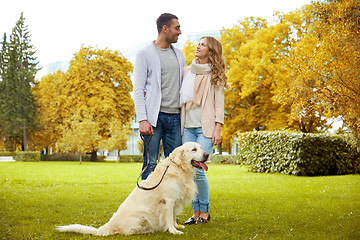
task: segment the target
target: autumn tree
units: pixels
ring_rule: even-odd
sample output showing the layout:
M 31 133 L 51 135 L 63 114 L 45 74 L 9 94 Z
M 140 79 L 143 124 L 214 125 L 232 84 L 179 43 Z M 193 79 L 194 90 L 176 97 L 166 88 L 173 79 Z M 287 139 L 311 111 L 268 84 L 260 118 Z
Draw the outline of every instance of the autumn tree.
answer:
M 360 148 L 360 82 L 359 80 L 360 72 L 360 3 L 358 0 L 340 0 L 336 1 L 328 1 L 313 3 L 315 12 L 320 20 L 314 23 L 314 32 L 310 32 L 311 37 L 317 37 L 317 41 L 312 49 L 318 54 L 312 55 L 312 66 L 306 65 L 311 70 L 316 70 L 316 82 L 318 94 L 323 101 L 326 109 L 330 114 L 330 116 L 337 117 L 341 116 L 344 120 L 345 125 L 351 129 L 353 134 L 357 138 Z
M 132 83 L 130 77 L 132 70 L 132 64 L 117 51 L 95 49 L 91 47 L 81 47 L 80 51 L 75 54 L 67 73 L 58 73 L 46 76 L 42 79 L 45 83 L 40 83 L 37 87 L 37 98 L 42 111 L 41 118 L 46 134 L 53 135 L 50 139 L 52 144 L 54 141 L 58 149 L 64 151 L 92 152 L 94 159 L 96 156 L 96 149 L 101 148 L 106 149 L 115 147 L 124 147 L 121 143 L 126 140 L 121 140 L 119 135 L 128 134 L 130 125 L 134 112 L 134 105 L 130 95 L 132 88 Z M 116 141 L 121 141 L 115 145 Z
M 184 45 L 183 49 L 182 50 L 185 56 L 186 65 L 189 66 L 190 66 L 192 62 L 195 57 L 195 54 L 196 44 L 192 42 L 189 40 L 187 40 Z
M 33 129 L 35 125 L 36 109 L 34 98 L 31 92 L 31 89 L 35 81 L 35 76 L 39 68 L 37 58 L 34 56 L 36 52 L 34 47 L 31 43 L 28 27 L 25 23 L 25 19 L 22 12 L 20 17 L 12 31 L 8 42 L 5 34 L 2 42 L 1 57 L 1 77 L 0 86 L 1 90 L 0 101 L 0 121 L 2 125 L 1 130 L 3 136 L 9 144 L 11 150 L 15 150 L 16 143 L 21 145 L 23 151 L 27 151 L 27 145 L 28 135 Z
M 60 132 L 62 136 L 56 143 L 56 147 L 63 151 L 70 152 L 77 151 L 80 155 L 80 165 L 82 162 L 82 154 L 97 149 L 102 139 L 101 135 L 99 133 L 99 122 L 96 122 L 95 115 L 84 110 L 77 109 L 78 111 L 72 113 L 74 114 L 69 119 L 65 119 L 64 125 L 59 125 Z
M 287 117 L 288 109 L 282 107 L 277 103 L 271 100 L 273 96 L 273 91 L 277 81 L 276 76 L 280 59 L 285 55 L 288 45 L 288 26 L 284 24 L 279 24 L 275 26 L 268 26 L 266 20 L 259 18 L 247 18 L 232 29 L 223 30 L 221 40 L 223 45 L 225 58 L 229 69 L 227 73 L 231 89 L 225 92 L 225 106 L 226 116 L 223 133 L 225 139 L 230 139 L 235 136 L 239 132 L 254 130 L 268 130 L 279 129 L 287 127 Z
M 131 123 L 129 122 L 125 125 L 123 125 L 120 121 L 116 120 L 114 120 L 114 121 L 110 123 L 110 132 L 114 133 L 112 134 L 111 138 L 105 139 L 100 146 L 102 149 L 106 149 L 110 151 L 118 150 L 118 153 L 117 160 L 120 161 L 120 150 L 126 149 L 127 147 L 127 143 L 129 140 L 129 136 L 133 134 L 131 130 Z
M 316 132 L 322 129 L 326 130 L 329 126 L 326 119 L 322 102 L 316 91 L 316 79 L 307 77 L 304 73 L 307 69 L 302 69 L 297 74 L 293 70 L 297 68 L 299 64 L 303 64 L 304 61 L 308 61 L 315 54 L 312 50 L 314 42 L 308 38 L 308 33 L 316 20 L 312 14 L 313 8 L 311 5 L 304 5 L 301 9 L 282 15 L 278 15 L 280 23 L 286 24 L 290 26 L 289 39 L 289 51 L 286 56 L 282 60 L 277 75 L 278 81 L 274 91 L 275 94 L 272 100 L 279 102 L 285 107 L 290 108 L 290 113 L 288 117 L 288 123 L 291 128 L 305 132 Z M 299 54 L 294 54 L 294 51 L 298 52 Z M 300 82 L 295 79 L 302 79 Z
M 43 77 L 42 77 L 41 81 L 37 82 L 33 89 L 33 93 L 35 97 L 37 104 L 38 108 L 37 113 L 38 119 L 37 119 L 40 124 L 40 128 L 32 134 L 32 138 L 40 149 L 45 149 L 48 151 L 50 147 L 55 147 L 56 142 L 62 137 L 60 127 L 64 122 L 65 117 L 67 114 L 66 109 L 64 109 L 64 103 L 66 102 L 67 96 L 62 94 L 62 89 L 64 89 L 67 81 L 66 78 L 66 74 L 59 70 L 55 73 L 49 74 Z
M 303 34 L 292 44 L 289 56 L 284 62 L 289 71 L 287 76 L 284 80 L 284 84 L 282 92 L 277 94 L 278 98 L 285 104 L 289 100 L 294 103 L 291 107 L 292 111 L 291 119 L 301 118 L 301 111 L 305 111 L 314 112 L 318 118 L 323 114 L 329 117 L 342 117 L 346 125 L 351 129 L 356 137 L 359 138 L 360 126 L 360 94 L 359 72 L 360 70 L 360 52 L 359 45 L 360 39 L 359 28 L 360 6 L 359 1 L 355 0 L 340 1 L 331 1 L 315 2 L 303 8 L 300 14 L 306 20 L 301 23 L 303 27 Z M 284 17 L 289 19 L 289 15 Z M 298 26 L 301 24 L 293 24 Z

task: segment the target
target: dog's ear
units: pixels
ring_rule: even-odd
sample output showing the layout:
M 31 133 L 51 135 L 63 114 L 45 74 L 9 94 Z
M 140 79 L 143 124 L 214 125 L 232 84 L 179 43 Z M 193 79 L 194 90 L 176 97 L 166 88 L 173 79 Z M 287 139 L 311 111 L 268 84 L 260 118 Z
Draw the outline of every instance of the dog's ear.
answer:
M 178 164 L 182 162 L 185 158 L 185 151 L 181 148 L 177 148 L 170 154 L 170 158 L 173 159 L 171 160 Z

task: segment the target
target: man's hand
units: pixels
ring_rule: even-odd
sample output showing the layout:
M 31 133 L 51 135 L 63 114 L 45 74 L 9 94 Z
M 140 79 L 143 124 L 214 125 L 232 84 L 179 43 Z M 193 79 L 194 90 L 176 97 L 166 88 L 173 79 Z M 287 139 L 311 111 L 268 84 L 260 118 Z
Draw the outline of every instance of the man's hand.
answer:
M 149 134 L 153 135 L 154 133 L 153 129 L 149 122 L 146 120 L 144 120 L 139 122 L 139 130 L 140 134 L 142 134 L 149 135 Z

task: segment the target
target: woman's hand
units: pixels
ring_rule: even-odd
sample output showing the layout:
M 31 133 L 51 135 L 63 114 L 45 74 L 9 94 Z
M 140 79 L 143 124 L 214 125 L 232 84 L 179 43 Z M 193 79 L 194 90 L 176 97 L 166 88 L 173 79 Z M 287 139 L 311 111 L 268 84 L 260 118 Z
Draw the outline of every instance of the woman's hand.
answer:
M 212 136 L 212 143 L 213 145 L 217 145 L 221 143 L 222 138 L 221 137 L 221 129 L 222 125 L 220 123 L 216 123 L 215 129 Z

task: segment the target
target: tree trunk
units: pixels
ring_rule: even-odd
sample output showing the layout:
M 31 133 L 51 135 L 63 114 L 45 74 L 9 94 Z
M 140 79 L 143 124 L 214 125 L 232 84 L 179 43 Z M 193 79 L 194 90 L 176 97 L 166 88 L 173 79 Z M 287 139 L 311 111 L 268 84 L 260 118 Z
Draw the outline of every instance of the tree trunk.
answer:
M 121 154 L 119 149 L 118 151 L 116 163 L 119 163 L 120 161 Z
M 80 164 L 82 164 L 82 152 L 80 152 Z
M 96 150 L 93 150 L 91 153 L 91 160 L 92 162 L 96 162 L 97 160 L 97 154 Z
M 25 119 L 23 119 L 24 123 L 23 121 L 23 151 L 27 151 L 27 139 L 26 130 L 26 126 Z

